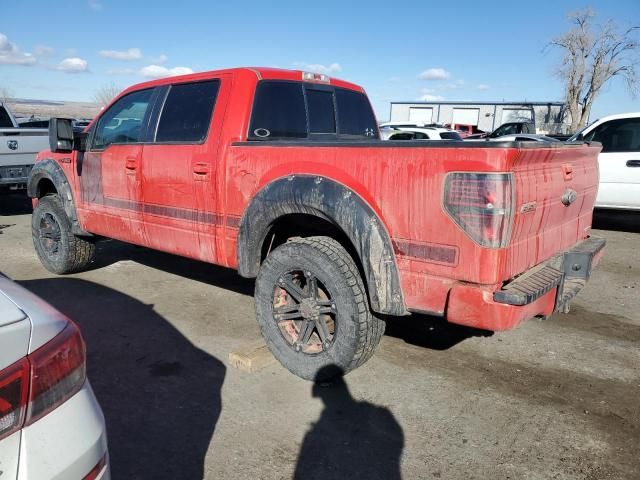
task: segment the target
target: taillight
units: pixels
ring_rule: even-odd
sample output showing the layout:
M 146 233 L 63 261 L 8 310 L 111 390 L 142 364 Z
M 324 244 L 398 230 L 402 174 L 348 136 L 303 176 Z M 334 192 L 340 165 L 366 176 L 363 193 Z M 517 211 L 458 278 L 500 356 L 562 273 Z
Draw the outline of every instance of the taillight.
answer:
M 86 351 L 84 342 L 78 329 L 73 323 L 69 322 L 67 326 L 53 339 L 28 356 L 31 364 L 31 377 L 29 397 L 29 406 L 27 414 L 26 424 L 29 425 L 48 413 L 64 402 L 80 390 L 86 378 Z
M 0 439 L 5 438 L 21 428 L 24 422 L 28 397 L 29 375 L 29 363 L 26 357 L 0 371 Z
M 444 197 L 444 208 L 458 226 L 463 229 L 468 236 L 483 247 L 499 248 L 508 245 L 513 218 L 513 210 L 514 199 L 512 175 L 507 173 L 449 173 L 446 178 Z
M 78 328 L 71 321 L 56 337 L 29 355 L 0 372 L 0 440 L 25 426 L 31 424 L 56 408 L 80 390 L 86 378 L 85 345 Z

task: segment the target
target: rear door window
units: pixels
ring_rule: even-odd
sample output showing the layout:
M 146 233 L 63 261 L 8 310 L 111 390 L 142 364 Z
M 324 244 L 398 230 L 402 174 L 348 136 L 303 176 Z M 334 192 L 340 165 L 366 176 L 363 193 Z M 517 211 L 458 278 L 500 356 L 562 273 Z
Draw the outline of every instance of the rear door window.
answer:
M 211 80 L 201 82 L 172 85 L 166 98 L 159 121 L 155 139 L 156 142 L 196 143 L 204 141 L 207 136 L 212 115 L 220 84 L 220 80 Z
M 258 84 L 253 109 L 248 138 L 256 140 L 296 138 L 306 138 L 308 129 L 304 95 L 302 82 L 263 81 Z
M 614 120 L 604 123 L 585 136 L 585 140 L 601 142 L 603 146 L 602 153 L 615 152 L 635 152 L 640 151 L 640 119 L 620 119 Z

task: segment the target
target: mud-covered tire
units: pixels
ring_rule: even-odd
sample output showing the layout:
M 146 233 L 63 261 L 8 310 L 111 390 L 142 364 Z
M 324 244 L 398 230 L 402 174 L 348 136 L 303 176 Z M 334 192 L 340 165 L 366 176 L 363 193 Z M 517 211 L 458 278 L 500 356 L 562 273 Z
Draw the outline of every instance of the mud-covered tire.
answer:
M 72 233 L 71 223 L 65 211 L 60 198 L 56 195 L 47 195 L 39 200 L 32 214 L 32 236 L 35 249 L 40 260 L 44 267 L 52 273 L 65 274 L 77 272 L 86 268 L 94 258 L 96 247 L 94 241 L 77 236 Z
M 255 295 L 257 319 L 268 347 L 277 360 L 292 373 L 307 380 L 327 380 L 332 376 L 350 371 L 364 364 L 373 354 L 384 333 L 385 322 L 370 312 L 365 287 L 357 267 L 350 255 L 338 242 L 329 237 L 318 236 L 305 238 L 296 238 L 274 249 L 267 257 L 260 268 L 255 287 Z M 314 275 L 326 291 L 335 310 L 333 317 L 334 332 L 331 344 L 320 352 L 311 354 L 296 350 L 279 326 L 275 305 L 278 289 L 284 275 L 293 271 L 307 272 Z

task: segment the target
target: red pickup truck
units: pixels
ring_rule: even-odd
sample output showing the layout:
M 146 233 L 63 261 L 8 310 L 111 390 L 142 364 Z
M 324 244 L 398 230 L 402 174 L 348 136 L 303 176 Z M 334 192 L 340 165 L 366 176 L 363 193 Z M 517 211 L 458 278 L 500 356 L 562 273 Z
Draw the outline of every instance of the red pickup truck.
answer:
M 61 274 L 82 270 L 93 260 L 96 240 L 108 237 L 236 269 L 245 277 L 255 277 L 256 316 L 270 350 L 288 370 L 310 380 L 322 367 L 332 363 L 346 372 L 360 366 L 371 356 L 384 331 L 384 317 L 423 312 L 446 317 L 449 322 L 495 331 L 514 328 L 523 320 L 563 310 L 588 279 L 603 250 L 604 240 L 589 236 L 597 188 L 599 144 L 520 142 L 380 142 L 375 116 L 362 87 L 313 73 L 263 68 L 240 68 L 194 74 L 142 83 L 123 91 L 93 122 L 82 135 L 74 135 L 68 120 L 51 119 L 50 150 L 41 153 L 28 181 L 28 193 L 34 200 L 33 241 L 40 260 L 48 270 Z

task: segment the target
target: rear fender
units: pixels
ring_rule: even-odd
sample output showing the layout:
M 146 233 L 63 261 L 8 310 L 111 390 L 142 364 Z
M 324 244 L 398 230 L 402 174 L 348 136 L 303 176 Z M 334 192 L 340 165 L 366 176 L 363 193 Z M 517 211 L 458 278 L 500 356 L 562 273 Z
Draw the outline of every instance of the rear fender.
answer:
M 238 242 L 238 270 L 242 276 L 251 278 L 257 276 L 261 260 L 262 245 L 273 223 L 284 215 L 299 213 L 313 215 L 329 221 L 341 229 L 350 240 L 359 257 L 368 287 L 370 303 L 373 310 L 380 313 L 392 315 L 403 315 L 408 314 L 403 298 L 393 244 L 382 222 L 371 207 L 358 195 L 343 185 L 321 176 L 301 175 L 291 175 L 269 183 L 257 193 L 241 218 Z

